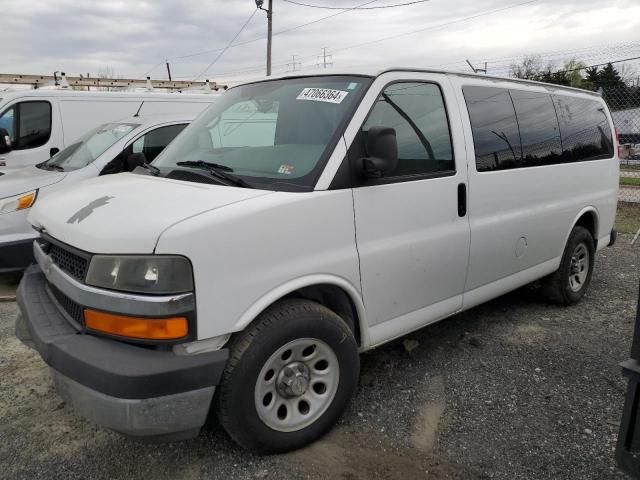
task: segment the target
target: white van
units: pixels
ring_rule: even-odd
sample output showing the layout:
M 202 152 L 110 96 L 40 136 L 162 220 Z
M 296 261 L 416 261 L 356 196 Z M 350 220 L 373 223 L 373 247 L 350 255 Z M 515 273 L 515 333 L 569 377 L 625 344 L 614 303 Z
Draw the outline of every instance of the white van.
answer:
M 333 426 L 356 391 L 360 353 L 539 279 L 553 299 L 566 306 L 578 302 L 589 286 L 597 251 L 611 243 L 617 202 L 618 164 L 612 118 L 599 94 L 553 85 L 472 75 L 406 69 L 364 74 L 298 76 L 250 83 L 230 89 L 179 136 L 142 175 L 128 173 L 88 182 L 52 196 L 51 201 L 33 208 L 29 220 L 43 235 L 34 247 L 38 265 L 27 270 L 18 291 L 17 336 L 35 347 L 50 367 L 59 394 L 82 415 L 102 425 L 130 435 L 194 435 L 212 410 L 230 436 L 242 446 L 261 452 L 280 452 L 298 448 L 320 437 Z
M 0 273 L 16 272 L 23 270 L 33 262 L 33 241 L 38 235 L 27 220 L 28 211 L 36 201 L 41 202 L 51 192 L 88 178 L 130 171 L 143 164 L 152 161 L 194 118 L 195 114 L 158 115 L 131 117 L 97 126 L 83 135 L 75 142 L 45 161 L 34 166 L 11 171 L 0 177 Z
M 219 94 L 112 92 L 78 91 L 59 88 L 60 89 L 21 90 L 10 92 L 0 92 L 0 175 L 10 170 L 40 163 L 74 142 L 89 130 L 101 124 L 136 114 L 145 115 L 184 113 L 196 114 L 203 110 L 217 98 Z

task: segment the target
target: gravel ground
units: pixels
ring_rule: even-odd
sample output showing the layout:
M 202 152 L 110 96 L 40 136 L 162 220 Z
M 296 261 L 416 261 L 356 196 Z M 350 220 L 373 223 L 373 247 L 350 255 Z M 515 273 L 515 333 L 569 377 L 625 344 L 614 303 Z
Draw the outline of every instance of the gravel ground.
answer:
M 7 479 L 74 478 L 180 479 L 335 478 L 352 480 L 376 478 L 533 479 L 600 479 L 624 477 L 615 467 L 613 456 L 626 383 L 617 364 L 629 356 L 640 268 L 639 246 L 630 247 L 630 236 L 621 236 L 616 246 L 599 254 L 590 292 L 578 306 L 564 309 L 544 302 L 533 287 L 524 288 L 363 355 L 361 388 L 347 413 L 329 436 L 304 450 L 281 456 L 256 457 L 238 448 L 215 426 L 191 441 L 169 444 L 147 444 L 131 441 L 79 419 L 53 392 L 46 368 L 36 353 L 23 346 L 13 337 L 15 302 L 0 303 L 0 477 Z

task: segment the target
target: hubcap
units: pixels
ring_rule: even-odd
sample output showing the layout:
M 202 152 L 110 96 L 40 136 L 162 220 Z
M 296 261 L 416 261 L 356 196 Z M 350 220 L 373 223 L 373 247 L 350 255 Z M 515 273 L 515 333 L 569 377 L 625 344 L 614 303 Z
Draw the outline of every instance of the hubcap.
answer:
M 275 430 L 283 432 L 290 432 L 300 430 L 310 425 L 323 415 L 332 402 L 337 391 L 339 380 L 339 366 L 337 358 L 331 347 L 323 341 L 312 338 L 302 338 L 288 343 L 276 350 L 265 363 L 257 379 L 254 392 L 255 407 L 259 417 L 266 425 Z
M 580 243 L 575 248 L 571 258 L 569 270 L 569 285 L 572 291 L 577 292 L 583 288 L 587 278 L 589 270 L 589 252 L 587 247 L 584 243 Z

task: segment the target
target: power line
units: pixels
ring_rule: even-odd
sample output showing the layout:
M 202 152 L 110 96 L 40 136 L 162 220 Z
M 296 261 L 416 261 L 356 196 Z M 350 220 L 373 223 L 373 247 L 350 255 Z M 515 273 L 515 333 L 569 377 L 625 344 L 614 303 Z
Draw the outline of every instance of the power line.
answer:
M 336 10 L 366 10 L 383 9 L 399 7 L 407 6 L 421 3 L 425 3 L 431 0 L 416 0 L 404 3 L 399 4 L 379 6 L 367 7 L 336 7 L 317 5 L 310 4 L 299 2 L 292 0 L 283 0 L 281 1 L 299 6 L 301 6 L 319 9 Z
M 233 43 L 238 37 L 246 27 L 255 15 L 258 10 L 259 9 L 255 9 L 236 34 L 233 38 L 224 48 L 214 60 L 198 75 L 194 79 L 200 78 L 203 75 L 218 61 L 227 50 L 231 47 Z
M 400 37 L 438 28 L 475 19 L 484 16 L 515 8 L 536 2 L 540 0 L 527 0 L 527 1 L 506 6 L 501 8 L 479 12 L 475 14 L 465 17 L 415 30 L 370 41 L 331 50 L 329 53 L 339 52 L 355 48 L 393 39 Z M 300 56 L 300 59 L 313 58 L 317 58 L 317 55 Z M 218 74 L 221 76 L 236 73 L 234 72 L 225 72 Z M 260 69 L 258 68 L 251 70 L 244 70 L 247 71 L 257 71 Z
M 356 10 L 363 6 L 376 2 L 377 0 L 370 0 L 363 3 L 330 15 L 305 23 L 272 33 L 274 36 L 289 32 L 298 29 L 326 20 L 353 10 Z M 217 52 L 224 50 L 223 48 L 216 48 L 178 56 L 167 57 L 166 60 L 176 60 L 185 59 Z M 237 43 L 228 48 L 233 48 L 253 43 L 268 38 L 264 35 L 249 40 Z M 161 65 L 166 61 L 164 60 L 153 68 L 157 68 L 157 66 Z
M 425 31 L 439 28 L 466 21 L 488 15 L 504 11 L 537 2 L 538 0 L 526 0 L 528 1 L 510 5 L 500 8 L 486 11 L 482 11 L 476 14 L 458 19 L 406 32 L 382 38 L 333 50 L 333 52 L 337 52 L 368 45 L 401 37 Z
M 567 73 L 575 71 L 585 70 L 585 69 L 603 66 L 610 64 L 619 63 L 636 60 L 640 59 L 640 55 L 636 57 L 628 58 L 624 59 L 616 60 L 598 64 L 590 65 L 582 67 L 571 69 L 553 72 L 551 73 Z

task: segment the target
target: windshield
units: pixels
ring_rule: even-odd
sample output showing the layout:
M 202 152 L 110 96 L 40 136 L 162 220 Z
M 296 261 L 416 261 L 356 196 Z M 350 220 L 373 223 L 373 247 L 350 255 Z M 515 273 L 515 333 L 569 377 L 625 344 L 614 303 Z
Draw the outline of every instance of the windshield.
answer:
M 140 124 L 133 123 L 108 123 L 100 126 L 88 132 L 71 145 L 59 152 L 48 160 L 38 165 L 41 168 L 47 169 L 74 170 L 85 167 L 97 159 L 98 157 L 119 140 L 128 134 Z
M 152 163 L 163 170 L 167 168 L 196 168 L 184 162 L 196 162 L 214 164 L 258 188 L 290 190 L 312 190 L 326 158 L 371 80 L 366 77 L 344 76 L 319 76 L 261 82 L 236 87 L 226 92 Z

